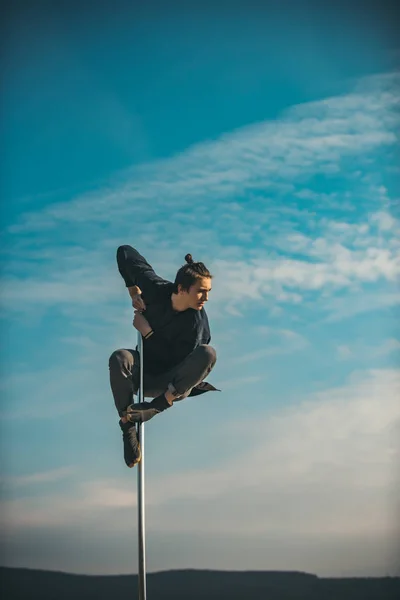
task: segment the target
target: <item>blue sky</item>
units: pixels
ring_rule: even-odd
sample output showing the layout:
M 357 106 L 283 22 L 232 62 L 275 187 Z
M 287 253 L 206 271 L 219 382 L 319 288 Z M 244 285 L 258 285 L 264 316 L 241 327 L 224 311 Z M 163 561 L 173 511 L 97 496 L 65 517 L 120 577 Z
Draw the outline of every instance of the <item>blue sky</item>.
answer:
M 321 8 L 313 2 L 251 4 L 238 2 L 213 6 L 127 8 L 125 3 L 106 5 L 95 14 L 88 9 L 21 8 L 9 17 L 5 77 L 2 230 L 2 512 L 6 534 L 2 564 L 89 573 L 129 573 L 136 569 L 136 473 L 125 468 L 117 416 L 108 384 L 108 357 L 114 349 L 136 344 L 130 302 L 114 261 L 117 246 L 128 243 L 136 247 L 163 277 L 173 279 L 187 252 L 205 263 L 215 276 L 207 310 L 219 362 L 208 379 L 223 391 L 182 402 L 146 426 L 148 570 L 189 567 L 200 568 L 303 570 L 321 575 L 378 575 L 396 572 L 395 489 L 398 485 L 399 363 L 400 335 L 398 324 L 400 254 L 398 210 L 398 141 L 399 53 L 393 41 L 390 15 L 382 7 L 346 8 L 344 2 Z

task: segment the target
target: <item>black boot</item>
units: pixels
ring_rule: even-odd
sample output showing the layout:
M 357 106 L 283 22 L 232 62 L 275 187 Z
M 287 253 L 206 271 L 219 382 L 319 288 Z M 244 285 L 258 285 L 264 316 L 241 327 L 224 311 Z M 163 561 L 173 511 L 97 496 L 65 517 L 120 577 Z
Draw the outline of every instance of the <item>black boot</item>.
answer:
M 137 438 L 136 426 L 128 422 L 123 424 L 121 420 L 118 422 L 123 433 L 124 457 L 126 465 L 130 468 L 134 467 L 141 459 L 141 451 L 139 442 Z

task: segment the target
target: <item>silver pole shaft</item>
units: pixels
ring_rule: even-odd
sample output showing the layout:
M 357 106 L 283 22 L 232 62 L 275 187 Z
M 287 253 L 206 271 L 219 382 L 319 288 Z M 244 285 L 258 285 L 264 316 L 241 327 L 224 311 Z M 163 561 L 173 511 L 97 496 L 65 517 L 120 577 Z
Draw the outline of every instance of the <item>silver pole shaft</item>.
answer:
M 138 465 L 137 493 L 138 503 L 138 574 L 139 600 L 146 600 L 146 563 L 145 540 L 145 489 L 144 436 L 144 423 L 138 423 L 137 426 L 138 439 L 141 447 L 141 460 Z M 140 356 L 140 374 L 138 398 L 138 402 L 144 402 L 143 375 L 143 342 L 142 335 L 138 331 L 138 348 Z

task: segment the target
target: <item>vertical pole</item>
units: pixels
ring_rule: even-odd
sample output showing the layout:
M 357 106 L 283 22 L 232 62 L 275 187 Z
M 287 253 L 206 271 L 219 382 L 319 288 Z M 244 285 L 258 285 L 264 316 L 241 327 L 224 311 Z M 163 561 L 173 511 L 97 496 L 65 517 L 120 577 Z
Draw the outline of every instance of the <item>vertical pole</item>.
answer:
M 146 564 L 145 541 L 145 487 L 144 438 L 144 423 L 138 423 L 137 426 L 138 439 L 141 447 L 141 460 L 138 465 L 137 493 L 138 503 L 138 574 L 139 600 L 146 600 Z M 138 397 L 138 402 L 144 402 L 143 375 L 143 342 L 142 335 L 138 331 L 138 348 L 140 356 L 140 373 Z

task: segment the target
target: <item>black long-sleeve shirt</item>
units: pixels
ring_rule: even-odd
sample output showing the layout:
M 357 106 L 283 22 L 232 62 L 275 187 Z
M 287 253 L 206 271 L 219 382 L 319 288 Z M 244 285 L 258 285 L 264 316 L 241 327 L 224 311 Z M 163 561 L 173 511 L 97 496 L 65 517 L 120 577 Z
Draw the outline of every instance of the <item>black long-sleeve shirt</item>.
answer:
M 126 287 L 137 285 L 141 290 L 146 309 L 143 313 L 154 332 L 147 340 L 143 340 L 145 357 L 144 370 L 149 373 L 156 374 L 164 372 L 177 365 L 200 344 L 209 344 L 211 339 L 208 317 L 204 308 L 199 311 L 190 308 L 184 311 L 173 311 L 171 297 L 173 290 L 173 283 L 163 279 L 156 274 L 151 266 L 139 252 L 127 244 L 117 248 L 117 262 L 119 271 L 125 282 Z

